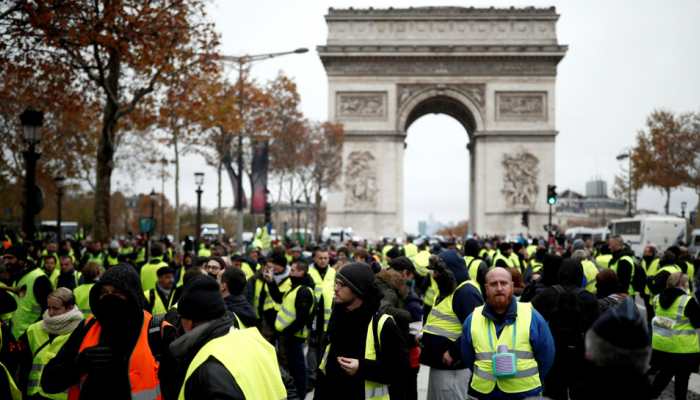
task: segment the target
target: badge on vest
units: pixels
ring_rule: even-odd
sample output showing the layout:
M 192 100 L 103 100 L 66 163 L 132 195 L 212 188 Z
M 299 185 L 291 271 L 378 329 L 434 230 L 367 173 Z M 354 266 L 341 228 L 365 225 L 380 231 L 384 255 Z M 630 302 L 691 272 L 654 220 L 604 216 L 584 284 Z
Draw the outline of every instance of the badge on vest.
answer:
M 499 378 L 509 378 L 515 376 L 516 372 L 516 364 L 517 358 L 514 352 L 509 352 L 506 345 L 499 345 L 496 353 L 492 357 L 492 372 L 494 377 Z

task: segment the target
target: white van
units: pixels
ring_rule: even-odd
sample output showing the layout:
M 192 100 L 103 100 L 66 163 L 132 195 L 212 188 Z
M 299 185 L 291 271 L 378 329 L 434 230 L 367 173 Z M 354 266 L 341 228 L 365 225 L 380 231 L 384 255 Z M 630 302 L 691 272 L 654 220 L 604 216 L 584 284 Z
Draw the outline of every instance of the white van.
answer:
M 353 234 L 352 228 L 348 227 L 324 227 L 321 236 L 323 242 L 331 241 L 335 243 L 344 243 L 349 240 L 352 240 Z
M 212 238 L 216 237 L 220 235 L 225 235 L 225 230 L 217 224 L 211 224 L 207 223 L 201 225 L 201 231 L 200 236 L 206 238 Z
M 671 246 L 677 244 L 685 239 L 686 231 L 686 221 L 684 218 L 662 215 L 640 215 L 635 217 L 613 220 L 610 225 L 610 232 L 612 236 L 620 235 L 626 243 L 628 243 L 637 257 L 641 257 L 645 246 L 649 244 L 654 244 L 660 252 Z
M 688 241 L 689 245 L 689 254 L 694 257 L 698 255 L 699 252 L 700 254 L 700 229 L 694 229 L 691 233 L 690 237 Z
M 581 239 L 586 240 L 590 239 L 594 242 L 607 239 L 609 231 L 606 227 L 600 228 L 577 227 L 573 227 L 566 230 L 565 233 L 566 238 L 570 240 Z

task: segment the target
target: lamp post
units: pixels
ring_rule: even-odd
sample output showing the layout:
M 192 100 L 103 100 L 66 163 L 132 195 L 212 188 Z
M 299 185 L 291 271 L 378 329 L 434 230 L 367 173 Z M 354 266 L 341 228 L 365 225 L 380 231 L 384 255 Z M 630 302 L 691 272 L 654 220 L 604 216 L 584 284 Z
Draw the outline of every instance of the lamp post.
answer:
M 62 176 L 58 176 L 54 178 L 56 187 L 57 203 L 57 239 L 60 244 L 62 237 L 61 222 L 62 224 L 62 207 L 63 185 L 66 178 Z
M 259 61 L 292 54 L 301 54 L 309 52 L 307 48 L 299 48 L 291 51 L 238 56 L 223 56 L 219 58 L 223 61 L 236 63 L 238 67 L 239 73 L 237 85 L 238 85 L 238 113 L 239 121 L 242 121 L 240 131 L 239 129 L 237 140 L 237 175 L 236 184 L 237 182 L 235 207 L 237 211 L 236 244 L 240 248 L 243 244 L 242 238 L 243 230 L 243 190 L 242 186 L 243 182 L 242 176 L 243 164 L 243 139 L 245 127 L 243 110 L 245 106 L 243 85 L 245 81 L 245 65 Z
M 25 169 L 24 204 L 22 222 L 22 228 L 29 240 L 34 240 L 35 228 L 34 217 L 37 212 L 36 207 L 36 197 L 38 194 L 36 190 L 36 165 L 39 158 L 40 154 L 36 152 L 36 146 L 41 139 L 41 127 L 43 124 L 43 112 L 27 108 L 20 116 L 24 140 L 27 145 L 27 149 L 22 153 L 25 160 Z
M 196 222 L 195 243 L 194 253 L 197 254 L 200 240 L 201 230 L 201 199 L 203 191 L 202 186 L 204 182 L 204 172 L 195 172 L 195 183 L 197 187 L 196 191 L 197 197 Z
M 165 180 L 166 168 L 169 161 L 164 157 L 160 159 L 161 167 L 161 195 L 160 214 L 161 226 L 160 230 L 161 236 L 166 236 L 164 210 L 165 212 L 165 197 L 164 193 L 165 189 Z
M 147 247 L 146 252 L 147 256 L 147 260 L 150 259 L 150 255 L 151 241 L 152 234 L 155 230 L 156 223 L 155 222 L 155 203 L 157 195 L 153 189 L 149 194 L 150 202 L 150 220 L 151 222 L 149 231 L 147 233 Z
M 628 205 L 627 216 L 632 218 L 632 165 L 631 150 L 620 154 L 616 156 L 616 160 L 620 161 L 628 159 L 628 184 L 627 182 Z
M 685 218 L 687 203 L 686 201 L 682 201 L 680 205 L 681 205 L 681 217 L 684 218 Z

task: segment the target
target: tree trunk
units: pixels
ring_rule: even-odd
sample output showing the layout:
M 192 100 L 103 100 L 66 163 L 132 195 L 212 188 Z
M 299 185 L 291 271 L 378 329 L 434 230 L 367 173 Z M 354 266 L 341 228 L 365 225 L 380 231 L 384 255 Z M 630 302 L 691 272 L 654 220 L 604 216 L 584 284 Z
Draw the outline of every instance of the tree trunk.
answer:
M 314 223 L 314 237 L 317 242 L 321 241 L 320 240 L 320 235 L 321 213 L 321 203 L 322 199 L 320 190 L 315 190 L 315 205 L 314 212 L 315 210 Z
M 221 163 L 225 169 L 229 178 L 233 194 L 234 200 L 234 208 L 238 201 L 237 198 L 237 191 L 238 183 L 237 179 L 238 177 L 236 173 L 230 160 L 223 159 Z M 245 206 L 243 204 L 242 208 Z
M 174 130 L 173 139 L 174 156 L 175 164 L 175 208 L 174 212 L 175 222 L 175 234 L 174 238 L 175 246 L 178 251 L 180 250 L 180 209 L 179 211 L 180 203 L 179 183 L 180 179 L 179 148 L 178 136 L 178 132 Z
M 670 202 L 671 188 L 664 188 L 664 190 L 666 193 L 666 200 L 664 208 L 666 216 L 667 215 L 669 214 L 670 206 Z
M 222 202 L 222 164 L 223 163 L 219 162 L 217 170 L 217 223 L 223 228 Z M 220 229 L 219 234 L 219 241 L 223 241 L 223 236 Z
M 93 237 L 105 243 L 110 239 L 110 222 L 111 176 L 114 168 L 113 159 L 115 150 L 114 144 L 119 106 L 115 101 L 119 98 L 120 56 L 117 50 L 110 51 L 107 67 L 108 73 L 104 81 L 107 90 L 111 92 L 113 96 L 106 95 L 105 104 L 103 109 L 102 128 L 97 150 L 96 187 L 94 198 L 95 204 L 94 226 Z

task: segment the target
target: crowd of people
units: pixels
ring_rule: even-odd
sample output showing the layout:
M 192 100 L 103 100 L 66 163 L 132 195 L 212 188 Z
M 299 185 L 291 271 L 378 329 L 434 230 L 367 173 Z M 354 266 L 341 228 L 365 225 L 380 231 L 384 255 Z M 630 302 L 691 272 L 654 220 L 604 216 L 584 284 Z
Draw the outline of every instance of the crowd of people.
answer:
M 696 260 L 681 244 L 659 249 L 649 243 L 637 259 L 619 236 L 604 241 L 479 238 L 436 241 L 392 240 L 298 245 L 291 241 L 264 245 L 256 240 L 240 252 L 223 240 L 175 245 L 166 241 L 114 240 L 105 248 L 96 240 L 28 241 L 10 234 L 4 237 L 0 251 L 0 399 L 306 399 L 417 399 L 420 365 L 429 368 L 427 399 L 655 399 L 673 382 L 675 399 L 686 399 L 690 375 L 700 367 L 700 308 L 696 294 Z

